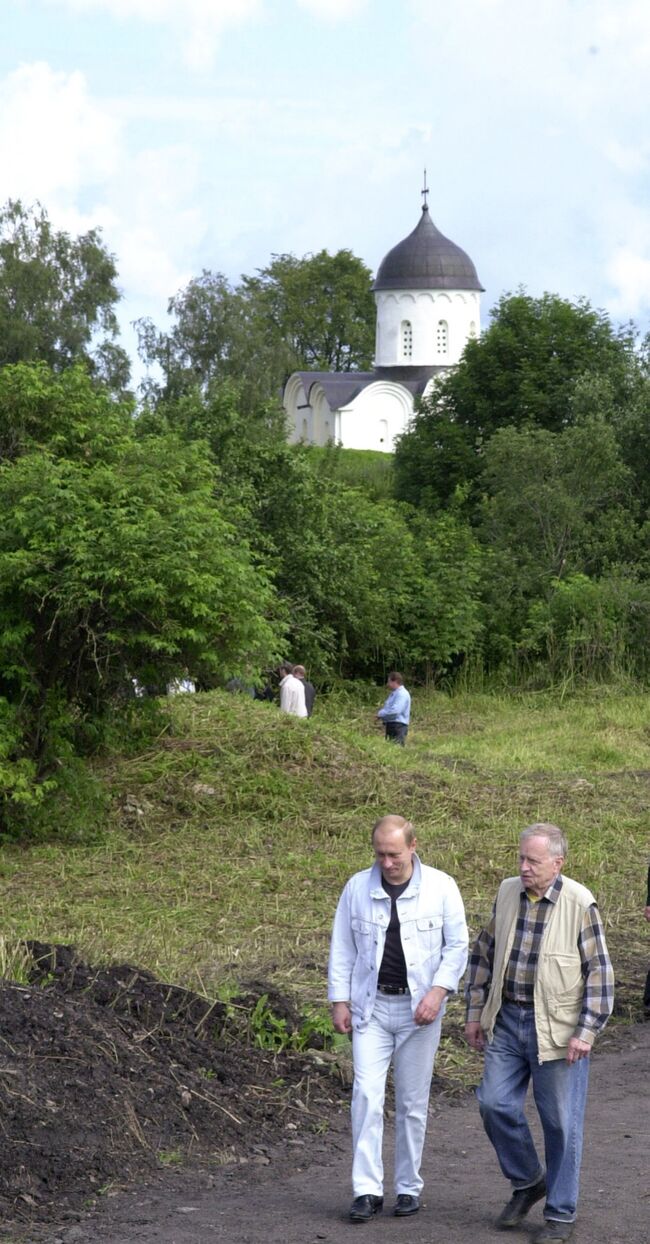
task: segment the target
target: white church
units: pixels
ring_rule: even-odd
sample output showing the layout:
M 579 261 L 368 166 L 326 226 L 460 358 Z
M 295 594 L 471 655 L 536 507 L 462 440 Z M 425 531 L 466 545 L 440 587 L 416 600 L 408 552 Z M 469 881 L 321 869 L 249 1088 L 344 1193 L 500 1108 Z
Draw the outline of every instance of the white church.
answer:
M 290 441 L 322 446 L 331 441 L 347 448 L 393 452 L 395 438 L 405 430 L 414 410 L 415 400 L 429 393 L 435 375 L 457 364 L 468 339 L 480 335 L 480 295 L 483 290 L 473 262 L 465 252 L 437 229 L 429 215 L 425 188 L 421 218 L 413 232 L 389 251 L 379 266 L 373 288 L 376 305 L 375 369 L 371 372 L 331 372 L 301 371 L 292 374 L 285 385 L 284 398 Z

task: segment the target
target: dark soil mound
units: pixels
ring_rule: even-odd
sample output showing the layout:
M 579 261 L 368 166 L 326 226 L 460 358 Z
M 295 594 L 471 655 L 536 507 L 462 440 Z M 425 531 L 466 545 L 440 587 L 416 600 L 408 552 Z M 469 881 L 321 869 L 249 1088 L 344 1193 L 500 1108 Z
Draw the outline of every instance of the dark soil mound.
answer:
M 77 959 L 72 948 L 29 944 L 35 963 L 32 986 L 0 983 L 0 1101 L 3 1157 L 0 1166 L 0 1215 L 47 1217 L 55 1209 L 84 1202 L 113 1183 L 123 1185 L 172 1162 L 192 1160 L 231 1162 L 281 1138 L 317 1128 L 321 1119 L 337 1109 L 347 1090 L 328 1057 L 292 1052 L 273 1053 L 248 1044 L 232 1019 L 233 1009 L 206 1001 L 192 992 L 163 984 L 147 972 L 129 965 L 94 970 Z M 248 1009 L 266 992 L 267 1006 L 291 1033 L 299 1021 L 289 1001 L 252 982 L 241 1005 Z

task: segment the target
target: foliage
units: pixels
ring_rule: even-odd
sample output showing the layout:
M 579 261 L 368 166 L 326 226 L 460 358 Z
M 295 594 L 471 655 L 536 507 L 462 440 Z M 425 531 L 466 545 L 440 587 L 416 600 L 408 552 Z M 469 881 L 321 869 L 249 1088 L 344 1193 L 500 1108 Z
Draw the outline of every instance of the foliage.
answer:
M 299 368 L 348 370 L 369 366 L 374 346 L 374 306 L 369 269 L 349 251 L 343 250 L 331 256 L 325 251 L 299 259 L 292 255 L 274 256 L 270 264 L 253 276 L 244 276 L 239 286 L 234 286 L 220 273 L 205 271 L 169 300 L 168 311 L 175 321 L 169 331 L 160 331 L 149 318 L 138 321 L 139 349 L 142 360 L 162 373 L 162 384 L 152 376 L 145 388 L 150 399 L 179 397 L 198 387 L 205 397 L 214 381 L 235 380 L 245 413 L 256 405 L 276 398 L 281 386 L 291 372 Z
M 373 450 L 352 450 L 330 443 L 323 448 L 314 446 L 309 447 L 309 456 L 323 476 L 334 479 L 339 482 L 360 490 L 374 501 L 388 501 L 393 499 L 393 455 Z
M 481 504 L 479 534 L 488 554 L 483 595 L 486 609 L 486 656 L 490 663 L 518 646 L 531 602 L 547 600 L 557 579 L 576 574 L 598 576 L 610 568 L 634 563 L 640 537 L 630 507 L 631 477 L 621 458 L 612 428 L 597 416 L 591 416 L 557 434 L 540 428 L 505 428 L 496 432 L 485 449 L 483 465 L 484 496 Z
M 409 589 L 402 625 L 402 640 L 406 665 L 429 683 L 446 671 L 455 659 L 469 652 L 476 646 L 482 628 L 479 591 L 482 573 L 483 553 L 469 526 L 459 515 L 444 513 L 433 519 L 422 512 L 415 515 L 410 522 L 412 545 L 408 579 Z
M 614 574 L 595 581 L 582 574 L 576 574 L 563 581 L 554 581 L 548 599 L 531 604 L 522 644 L 522 654 L 526 659 L 536 658 L 553 679 L 588 682 L 626 677 L 647 679 L 650 672 L 650 586 Z
M 301 1017 L 299 1025 L 290 1031 L 287 1019 L 275 1014 L 269 1003 L 269 995 L 265 992 L 258 999 L 248 1016 L 248 1028 L 251 1041 L 260 1048 L 278 1053 L 287 1050 L 306 1051 L 316 1044 L 316 1048 L 328 1048 L 335 1044 L 335 1034 L 329 1013 L 323 1008 L 309 1007 Z
M 94 376 L 104 381 L 116 392 L 122 391 L 128 382 L 129 366 L 126 354 L 115 342 L 118 326 L 114 308 L 120 297 L 116 282 L 117 273 L 113 256 L 106 250 L 96 228 L 73 240 L 67 233 L 54 230 L 42 206 L 27 208 L 19 200 L 9 200 L 0 211 L 0 367 L 15 363 L 43 361 L 57 371 L 84 360 Z
M 88 721 L 96 721 L 115 698 L 133 692 L 133 682 L 162 685 L 185 668 L 233 673 L 259 671 L 276 653 L 278 630 L 267 620 L 271 596 L 267 578 L 214 501 L 215 474 L 199 443 L 183 444 L 174 434 L 136 438 L 127 409 L 93 386 L 81 369 L 52 374 L 46 367 L 19 367 L 0 370 L 0 444 L 6 450 L 0 468 L 0 503 L 5 519 L 0 534 L 0 694 L 10 707 L 5 733 L 12 741 L 6 754 L 26 777 L 54 780 L 64 749 L 79 741 Z M 22 793 L 16 784 L 7 796 L 15 801 Z
M 439 381 L 431 397 L 424 401 L 411 429 L 400 439 L 396 456 L 396 484 L 399 497 L 432 509 L 449 502 L 458 484 L 481 478 L 482 454 L 491 436 L 499 429 L 532 426 L 559 433 L 575 420 L 573 401 L 578 383 L 583 376 L 606 378 L 615 405 L 624 404 L 633 390 L 638 369 L 633 332 L 614 329 L 604 312 L 593 310 L 585 300 L 573 303 L 548 293 L 537 299 L 522 292 L 503 296 L 491 313 L 491 324 L 481 338 L 468 341 L 460 365 Z
M 375 307 L 372 292 L 372 274 L 365 264 L 348 250 L 342 250 L 333 255 L 324 250 L 299 259 L 290 254 L 274 255 L 270 264 L 254 277 L 243 277 L 243 287 L 249 304 L 267 332 L 274 332 L 289 348 L 293 363 L 290 370 L 301 368 L 341 372 L 369 368 L 374 350 Z

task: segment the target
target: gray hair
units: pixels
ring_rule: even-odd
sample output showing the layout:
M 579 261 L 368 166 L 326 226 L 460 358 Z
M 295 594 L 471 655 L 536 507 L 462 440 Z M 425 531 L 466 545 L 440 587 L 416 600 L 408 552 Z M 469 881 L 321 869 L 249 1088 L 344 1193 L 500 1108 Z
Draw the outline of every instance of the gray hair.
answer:
M 532 824 L 525 828 L 520 837 L 520 843 L 532 837 L 541 837 L 547 840 L 549 854 L 555 858 L 560 857 L 566 859 L 568 851 L 568 844 L 566 836 L 559 827 L 551 823 L 540 822 Z

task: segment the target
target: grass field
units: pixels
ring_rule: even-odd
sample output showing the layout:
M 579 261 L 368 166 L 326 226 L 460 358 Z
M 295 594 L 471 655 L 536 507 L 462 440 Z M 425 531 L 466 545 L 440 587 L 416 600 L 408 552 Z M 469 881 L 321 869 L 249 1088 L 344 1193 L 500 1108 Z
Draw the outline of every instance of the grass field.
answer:
M 4 972 L 10 973 L 20 938 L 75 943 L 87 962 L 128 961 L 215 996 L 234 982 L 263 978 L 311 1003 L 325 1002 L 324 975 L 331 918 L 340 889 L 351 872 L 370 863 L 369 832 L 375 818 L 392 811 L 415 821 L 422 858 L 452 873 L 459 882 L 473 931 L 487 917 L 499 879 L 515 871 L 516 837 L 525 824 L 541 819 L 557 822 L 569 834 L 570 856 L 565 871 L 593 888 L 601 905 L 619 981 L 622 1013 L 637 1017 L 649 934 L 641 917 L 650 823 L 650 697 L 639 695 L 620 696 L 600 690 L 577 698 L 416 695 L 412 731 L 405 750 L 385 743 L 373 720 L 372 707 L 340 697 L 317 701 L 317 716 L 305 722 L 281 716 L 274 706 L 216 692 L 169 700 L 169 731 L 138 756 L 106 758 L 98 768 L 111 796 L 105 825 L 93 826 L 93 844 L 5 845 L 0 852 Z

